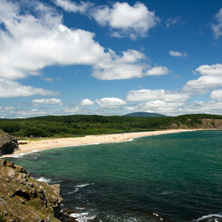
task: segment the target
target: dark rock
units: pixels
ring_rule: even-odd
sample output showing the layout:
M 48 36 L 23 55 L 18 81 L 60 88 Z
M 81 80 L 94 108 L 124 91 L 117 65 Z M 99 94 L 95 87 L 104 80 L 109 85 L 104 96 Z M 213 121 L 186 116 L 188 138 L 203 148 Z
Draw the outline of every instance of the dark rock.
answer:
M 20 149 L 18 147 L 18 143 L 17 139 L 16 139 L 10 135 L 5 133 L 1 134 L 0 135 L 0 155 L 11 154 L 16 150 Z
M 18 196 L 25 198 L 26 200 L 30 200 L 30 194 L 25 190 L 23 190 L 19 189 L 15 191 L 11 196 L 11 197 Z

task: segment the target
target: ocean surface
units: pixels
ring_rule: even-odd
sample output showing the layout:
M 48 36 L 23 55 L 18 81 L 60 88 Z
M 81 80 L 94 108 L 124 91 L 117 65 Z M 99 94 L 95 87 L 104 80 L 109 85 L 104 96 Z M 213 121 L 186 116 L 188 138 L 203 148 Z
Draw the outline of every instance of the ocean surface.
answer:
M 174 221 L 178 222 L 191 221 L 222 221 L 222 131 L 198 131 L 192 132 L 162 135 L 139 138 L 123 143 L 104 144 L 52 149 L 41 152 L 34 152 L 26 155 L 8 159 L 24 167 L 31 172 L 32 176 L 40 180 L 48 182 L 52 184 L 57 183 L 61 184 L 61 193 L 64 199 L 62 209 L 69 209 L 76 220 L 82 222 L 94 221 L 99 222 L 141 222 Z

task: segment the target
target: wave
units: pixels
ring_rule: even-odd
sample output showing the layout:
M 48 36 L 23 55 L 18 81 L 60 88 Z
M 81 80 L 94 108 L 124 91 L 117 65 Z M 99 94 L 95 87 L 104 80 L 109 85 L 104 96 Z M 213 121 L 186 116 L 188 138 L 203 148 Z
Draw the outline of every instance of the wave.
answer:
M 84 184 L 76 185 L 75 188 L 81 188 L 91 185 L 93 185 L 93 183 L 89 184 Z
M 21 158 L 26 155 L 28 155 L 33 153 L 37 153 L 40 151 L 36 150 L 32 150 L 32 151 L 24 153 L 17 154 L 7 155 L 3 155 L 5 156 L 1 158 L 8 158 L 6 157 L 13 158 Z
M 79 191 L 79 189 L 89 186 L 95 184 L 93 183 L 89 183 L 91 184 L 85 183 L 87 184 L 83 184 L 77 185 L 73 188 L 76 188 L 74 190 L 63 194 L 64 195 L 68 195 L 73 194 Z
M 202 217 L 197 219 L 198 220 L 194 220 L 197 222 L 201 222 L 201 221 L 205 222 L 209 222 L 207 221 L 212 222 L 217 222 L 222 221 L 221 218 L 222 220 L 222 214 L 221 213 L 219 214 L 211 214 L 203 216 Z M 220 219 L 219 221 L 217 220 Z
M 47 183 L 51 182 L 51 180 L 43 177 L 39 177 L 41 178 L 37 178 L 38 181 Z
M 81 222 L 86 222 L 91 221 L 96 218 L 97 215 L 89 215 L 89 212 L 84 212 L 80 213 L 72 213 L 68 216 L 75 218 L 76 221 Z

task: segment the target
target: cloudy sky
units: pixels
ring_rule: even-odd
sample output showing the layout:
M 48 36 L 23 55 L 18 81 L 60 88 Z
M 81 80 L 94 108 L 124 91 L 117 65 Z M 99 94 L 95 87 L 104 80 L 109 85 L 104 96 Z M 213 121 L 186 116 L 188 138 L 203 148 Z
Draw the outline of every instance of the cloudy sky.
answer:
M 167 115 L 179 115 L 187 113 L 201 113 L 222 114 L 222 0 L 167 0 L 115 1 L 93 0 L 89 1 L 67 0 L 0 0 L 0 118 L 24 118 L 33 116 L 50 115 L 90 114 L 109 115 L 119 115 L 140 111 L 155 112 Z

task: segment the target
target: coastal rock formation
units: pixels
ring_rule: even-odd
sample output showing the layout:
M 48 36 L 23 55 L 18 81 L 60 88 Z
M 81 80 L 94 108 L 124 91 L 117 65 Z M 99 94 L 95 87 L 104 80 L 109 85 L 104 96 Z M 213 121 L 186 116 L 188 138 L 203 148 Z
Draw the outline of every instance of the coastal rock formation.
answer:
M 14 151 L 19 149 L 18 147 L 18 143 L 17 139 L 16 139 L 10 135 L 5 133 L 2 131 L 0 131 L 0 155 L 11 154 L 14 152 Z
M 0 159 L 0 221 L 22 222 L 49 222 L 47 221 L 53 222 L 62 221 L 58 219 L 61 217 L 60 212 L 60 205 L 63 199 L 60 195 L 60 184 L 51 185 L 36 180 L 30 176 L 29 172 L 24 169 L 23 167 L 15 165 L 14 163 L 6 161 L 7 160 Z

